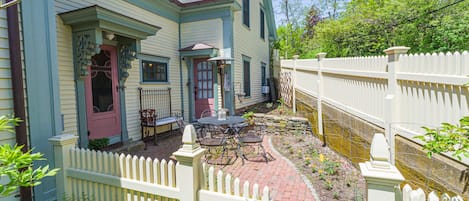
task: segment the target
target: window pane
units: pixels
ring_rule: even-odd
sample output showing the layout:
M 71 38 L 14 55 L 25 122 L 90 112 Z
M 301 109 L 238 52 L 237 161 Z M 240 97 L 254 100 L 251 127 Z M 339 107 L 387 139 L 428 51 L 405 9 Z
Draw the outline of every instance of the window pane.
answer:
M 250 9 L 249 0 L 243 0 L 243 24 L 244 24 L 249 27 L 250 25 Z
M 246 96 L 250 96 L 251 95 L 250 92 L 250 62 L 248 61 L 244 61 L 243 64 L 243 72 L 244 84 L 243 82 L 244 88 L 244 92 Z
M 142 78 L 143 82 L 167 82 L 167 63 L 148 61 L 143 60 L 142 63 Z

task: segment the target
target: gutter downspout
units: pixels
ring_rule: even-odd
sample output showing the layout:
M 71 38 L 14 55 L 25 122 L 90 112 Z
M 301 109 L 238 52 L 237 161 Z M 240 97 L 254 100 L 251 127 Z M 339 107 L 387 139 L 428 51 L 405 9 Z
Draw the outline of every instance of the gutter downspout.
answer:
M 19 26 L 18 12 L 18 8 L 17 4 L 8 7 L 7 10 L 8 42 L 9 40 L 10 65 L 11 67 L 11 78 L 13 95 L 14 115 L 19 118 L 23 120 L 19 125 L 15 127 L 16 139 L 16 143 L 19 145 L 24 145 L 22 151 L 26 153 L 29 149 L 26 126 L 25 98 L 24 93 L 23 76 L 23 72 L 21 60 L 21 46 Z M 25 187 L 20 187 L 20 200 L 32 200 L 31 188 Z M 17 3 L 20 1 L 12 0 L 7 0 L 7 2 L 11 2 L 15 1 Z
M 184 92 L 183 79 L 182 66 L 183 58 L 181 57 L 181 53 L 179 50 L 179 66 L 180 86 L 181 106 L 181 114 L 184 119 L 185 114 L 184 111 Z M 178 35 L 179 39 L 178 41 L 179 49 L 181 49 L 181 24 L 179 21 L 178 26 Z M 189 117 L 188 119 L 190 119 Z

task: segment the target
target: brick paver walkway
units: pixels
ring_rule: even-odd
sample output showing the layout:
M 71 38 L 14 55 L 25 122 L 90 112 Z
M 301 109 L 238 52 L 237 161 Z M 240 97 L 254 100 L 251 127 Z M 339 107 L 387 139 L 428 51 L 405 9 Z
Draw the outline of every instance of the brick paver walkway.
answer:
M 252 187 L 256 181 L 259 185 L 260 193 L 262 193 L 262 189 L 267 185 L 270 189 L 272 199 L 280 201 L 313 201 L 315 200 L 312 192 L 304 181 L 302 177 L 296 170 L 292 164 L 272 149 L 269 142 L 270 136 L 265 136 L 263 145 L 272 158 L 268 163 L 262 161 L 263 157 L 257 158 L 251 158 L 243 164 L 241 158 L 236 159 L 231 165 L 215 165 L 216 169 L 221 169 L 226 173 L 230 173 L 234 178 L 239 177 L 242 185 L 245 181 L 249 181 Z M 177 135 L 159 140 L 158 146 L 154 146 L 152 142 L 147 142 L 147 150 L 141 151 L 133 154 L 141 155 L 147 157 L 154 157 L 160 159 L 170 159 L 171 154 L 177 150 L 181 144 L 181 135 Z

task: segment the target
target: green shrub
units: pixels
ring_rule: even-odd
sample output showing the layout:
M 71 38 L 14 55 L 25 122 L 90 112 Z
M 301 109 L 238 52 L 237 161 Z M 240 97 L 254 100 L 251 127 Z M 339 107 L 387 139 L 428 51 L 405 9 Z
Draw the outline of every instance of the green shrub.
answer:
M 16 145 L 12 147 L 8 144 L 3 144 L 0 148 L 0 197 L 4 196 L 5 197 L 9 196 L 20 187 L 29 187 L 41 184 L 40 180 L 45 177 L 53 176 L 57 173 L 59 169 L 49 169 L 49 166 L 39 167 L 33 170 L 33 161 L 46 160 L 41 153 L 31 153 L 32 149 L 24 153 L 22 151 L 23 145 L 20 146 Z M 19 118 L 14 118 L 8 115 L 0 117 L 0 132 L 6 131 L 9 132 L 14 132 L 13 128 L 21 121 Z M 3 181 L 4 178 L 7 181 Z
M 426 130 L 426 134 L 414 137 L 424 141 L 423 149 L 427 151 L 427 156 L 431 158 L 433 154 L 437 154 L 447 152 L 452 152 L 452 156 L 462 160 L 462 156 L 469 157 L 469 116 L 466 116 L 459 120 L 460 125 L 455 125 L 447 123 L 442 123 L 442 126 L 439 128 L 432 128 L 422 127 Z
M 89 149 L 94 150 L 100 150 L 105 147 L 109 145 L 109 139 L 107 138 L 98 138 L 100 139 L 95 139 L 89 140 L 88 147 Z

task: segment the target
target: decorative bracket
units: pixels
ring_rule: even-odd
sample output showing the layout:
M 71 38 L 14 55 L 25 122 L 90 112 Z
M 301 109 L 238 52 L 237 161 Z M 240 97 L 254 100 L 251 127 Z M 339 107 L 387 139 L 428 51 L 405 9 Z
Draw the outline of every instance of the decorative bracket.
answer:
M 135 40 L 132 42 L 119 44 L 119 59 L 120 79 L 125 81 L 129 76 L 128 70 L 132 68 L 131 62 L 135 60 L 136 58 L 136 50 L 135 45 L 136 47 L 136 42 Z
M 91 57 L 95 54 L 99 53 L 100 49 L 99 46 L 94 39 L 94 35 L 93 31 L 86 31 L 82 32 L 78 32 L 74 33 L 74 37 L 75 57 L 75 69 L 77 77 L 77 79 L 86 77 L 88 74 L 88 66 L 91 65 Z

